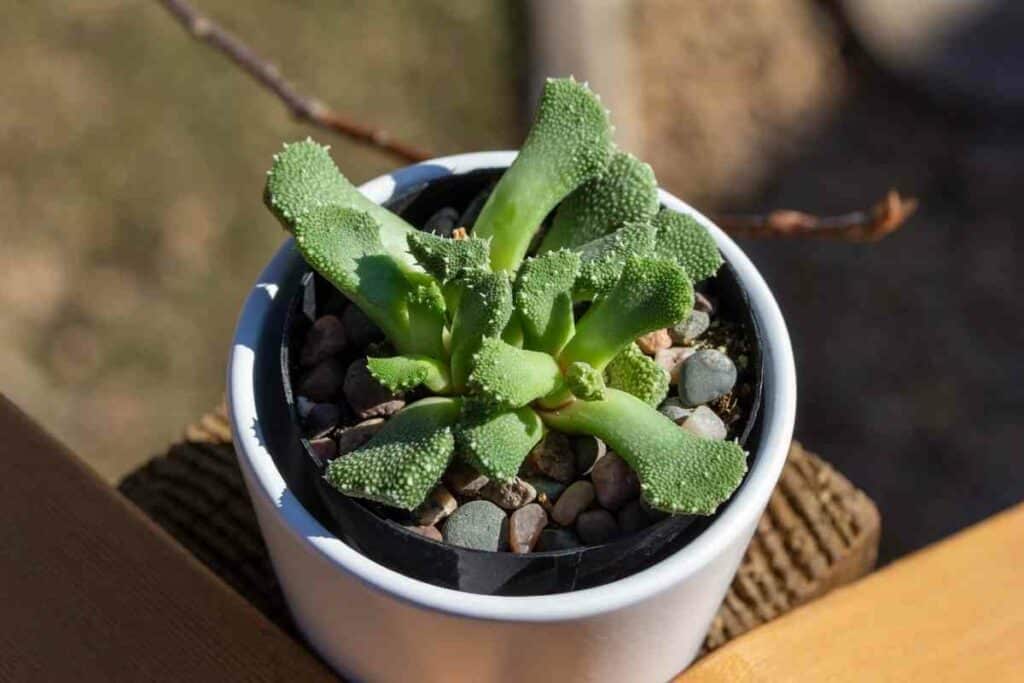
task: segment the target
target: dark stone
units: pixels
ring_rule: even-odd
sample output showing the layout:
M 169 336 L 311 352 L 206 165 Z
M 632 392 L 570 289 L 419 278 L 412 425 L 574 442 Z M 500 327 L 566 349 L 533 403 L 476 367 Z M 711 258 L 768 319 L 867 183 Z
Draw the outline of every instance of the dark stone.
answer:
M 424 225 L 423 231 L 444 237 L 451 237 L 453 230 L 459 226 L 459 212 L 455 209 L 451 207 L 444 207 L 428 218 Z
M 370 373 L 367 366 L 366 358 L 360 358 L 350 364 L 344 378 L 344 395 L 349 405 L 360 419 L 364 419 L 372 417 L 387 417 L 401 410 L 406 403 L 399 394 L 395 394 L 379 383 Z
M 341 319 L 350 348 L 358 350 L 363 349 L 372 342 L 384 340 L 384 333 L 356 305 L 352 304 L 347 307 Z
M 337 358 L 329 358 L 316 366 L 303 377 L 299 384 L 298 393 L 317 403 L 332 401 L 340 395 L 345 379 L 345 367 Z
M 327 315 L 318 319 L 313 325 L 307 334 L 300 355 L 300 366 L 305 367 L 313 367 L 322 361 L 343 351 L 346 346 L 346 337 L 344 328 L 340 319 L 334 315 Z
M 608 542 L 619 536 L 620 530 L 616 519 L 609 511 L 602 509 L 595 509 L 581 513 L 576 522 L 576 532 L 585 545 L 600 545 Z
M 338 405 L 331 403 L 315 403 L 309 410 L 303 422 L 305 434 L 310 438 L 316 438 L 324 436 L 333 430 L 341 423 L 342 411 Z
M 639 497 L 641 492 L 639 480 L 634 472 L 624 460 L 613 452 L 609 452 L 596 463 L 591 473 L 591 477 L 598 502 L 604 508 L 613 511 L 617 510 L 629 501 Z
M 453 545 L 480 550 L 497 551 L 502 544 L 502 534 L 506 519 L 506 514 L 502 509 L 487 500 L 475 500 L 458 507 L 447 520 L 442 531 L 444 541 Z

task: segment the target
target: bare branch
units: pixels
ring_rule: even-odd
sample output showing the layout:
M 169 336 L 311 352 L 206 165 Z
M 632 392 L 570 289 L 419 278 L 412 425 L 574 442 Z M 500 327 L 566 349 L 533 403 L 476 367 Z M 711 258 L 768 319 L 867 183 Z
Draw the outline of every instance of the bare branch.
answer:
M 835 216 L 818 216 L 794 210 L 777 210 L 765 215 L 722 215 L 714 217 L 715 222 L 724 230 L 733 235 L 743 237 L 811 237 L 837 239 L 849 242 L 873 242 L 881 239 L 898 229 L 918 208 L 918 199 L 910 197 L 903 197 L 895 190 L 890 190 L 882 200 L 866 211 L 857 211 Z
M 184 0 L 158 0 L 192 36 L 220 52 L 281 100 L 296 119 L 310 123 L 348 138 L 415 163 L 430 158 L 431 154 L 415 146 L 393 139 L 385 132 L 350 120 L 333 111 L 316 99 L 301 94 L 281 75 L 275 65 L 263 59 L 238 38 L 198 12 Z

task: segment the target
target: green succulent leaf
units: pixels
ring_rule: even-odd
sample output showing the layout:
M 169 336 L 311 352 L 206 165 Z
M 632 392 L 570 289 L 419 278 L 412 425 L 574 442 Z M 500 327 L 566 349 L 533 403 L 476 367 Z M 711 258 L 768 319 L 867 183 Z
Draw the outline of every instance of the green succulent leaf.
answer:
M 575 397 L 586 401 L 604 399 L 606 386 L 602 372 L 583 362 L 574 362 L 568 368 L 565 375 L 567 386 Z
M 591 300 L 608 292 L 618 281 L 627 259 L 634 256 L 646 256 L 652 253 L 655 245 L 655 228 L 647 223 L 631 223 L 623 226 L 614 232 L 578 247 L 581 260 L 580 274 L 575 284 L 574 297 L 578 300 Z
M 648 223 L 655 215 L 659 206 L 656 181 L 652 168 L 626 152 L 616 151 L 603 175 L 585 183 L 566 198 L 559 206 L 552 224 L 540 246 L 539 252 L 543 253 L 562 248 L 574 248 L 607 235 L 625 223 Z
M 715 274 L 724 261 L 711 234 L 694 217 L 663 208 L 652 223 L 657 230 L 654 254 L 661 258 L 672 259 L 681 265 L 691 277 L 694 283 L 699 282 Z
M 630 257 L 626 262 L 618 281 L 607 295 L 597 300 L 578 321 L 575 334 L 559 357 L 563 367 L 579 360 L 587 363 L 602 371 L 610 361 L 637 338 L 654 330 L 668 327 L 685 318 L 692 308 L 694 296 L 690 278 L 680 266 L 671 261 L 650 258 Z
M 501 336 L 512 315 L 513 310 L 511 282 L 506 272 L 473 272 L 458 281 L 462 288 L 457 309 L 454 315 L 451 332 L 451 368 L 454 385 L 458 389 L 463 389 L 471 368 L 472 358 L 480 348 L 482 341 L 487 338 L 496 338 Z
M 284 149 L 273 157 L 272 168 L 268 171 L 263 201 L 287 230 L 293 231 L 298 220 L 307 213 L 329 205 L 366 212 L 379 224 L 379 238 L 384 248 L 396 259 L 408 265 L 414 264 L 412 258 L 406 249 L 406 238 L 416 230 L 398 216 L 368 199 L 341 174 L 328 152 L 329 148 L 318 144 L 308 137 L 307 140 L 284 145 Z
M 607 112 L 595 94 L 586 86 L 571 79 L 549 79 L 544 88 L 535 122 L 515 161 L 502 176 L 487 201 L 474 226 L 474 236 L 491 239 L 490 262 L 494 270 L 515 271 L 526 254 L 533 237 L 550 211 L 573 190 L 604 171 L 612 155 L 611 130 Z
M 445 283 L 467 275 L 472 272 L 489 270 L 489 246 L 487 241 L 473 237 L 459 240 L 447 238 L 423 232 L 415 232 L 408 235 L 408 246 L 410 251 L 422 267 L 439 281 Z
M 609 388 L 605 399 L 596 401 L 575 401 L 557 410 L 541 412 L 541 417 L 548 427 L 570 434 L 591 434 L 601 439 L 627 462 L 639 477 L 643 498 L 654 508 L 676 514 L 710 515 L 736 490 L 746 471 L 746 452 L 734 442 L 701 439 L 682 429 L 655 409 L 628 393 Z
M 550 354 L 522 349 L 495 338 L 485 338 L 472 360 L 472 370 L 466 383 L 469 391 L 499 409 L 518 408 L 558 390 L 564 386 L 560 368 L 554 358 Z
M 441 289 L 435 281 L 414 287 L 408 298 L 408 315 L 409 319 L 408 346 L 410 351 L 442 360 L 447 357 L 443 339 L 444 329 L 446 322 L 446 302 Z
M 561 250 L 547 253 L 535 258 L 528 258 L 521 267 L 515 283 L 514 302 L 522 325 L 525 348 L 557 354 L 573 334 L 574 328 L 573 305 L 571 290 L 580 270 L 580 256 L 572 251 Z
M 372 500 L 411 511 L 424 501 L 439 480 L 450 462 L 455 446 L 452 426 L 458 418 L 461 410 L 461 401 L 457 399 L 434 397 L 413 403 L 390 419 L 381 430 L 360 449 L 331 461 L 326 468 L 325 478 L 330 485 L 346 495 Z
M 432 391 L 439 394 L 449 393 L 452 389 L 447 366 L 433 358 L 424 356 L 394 356 L 392 357 L 371 357 L 367 359 L 367 366 L 371 375 L 382 385 L 395 393 L 403 392 L 424 384 Z
M 464 418 L 455 427 L 456 450 L 468 464 L 492 480 L 507 482 L 514 480 L 522 463 L 543 435 L 543 424 L 535 411 L 528 406 L 491 415 Z
M 608 364 L 606 371 L 609 387 L 628 392 L 653 407 L 657 407 L 666 397 L 669 389 L 670 377 L 668 372 L 640 350 L 635 343 L 629 345 Z

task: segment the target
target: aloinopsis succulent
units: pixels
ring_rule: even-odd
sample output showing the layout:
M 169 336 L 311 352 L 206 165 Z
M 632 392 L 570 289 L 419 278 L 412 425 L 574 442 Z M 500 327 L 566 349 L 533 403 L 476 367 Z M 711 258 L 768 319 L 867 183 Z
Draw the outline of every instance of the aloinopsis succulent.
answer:
M 637 337 L 677 324 L 691 314 L 695 283 L 715 274 L 722 261 L 711 235 L 694 219 L 659 207 L 654 175 L 649 166 L 615 148 L 607 110 L 587 87 L 570 79 L 548 80 L 534 125 L 515 162 L 498 181 L 469 234 L 459 240 L 418 231 L 398 216 L 368 200 L 340 173 L 325 148 L 309 140 L 288 145 L 275 158 L 266 185 L 265 202 L 291 233 L 305 260 L 383 330 L 398 355 L 370 358 L 367 367 L 378 382 L 397 392 L 424 386 L 431 395 L 401 409 L 367 444 L 328 463 L 325 477 L 340 492 L 411 511 L 424 501 L 455 458 L 497 482 L 511 482 L 546 430 L 595 435 L 621 456 L 635 472 L 648 505 L 670 513 L 711 514 L 738 486 L 746 469 L 746 454 L 736 442 L 697 438 L 655 409 L 668 392 L 668 373 L 635 347 Z M 542 236 L 538 234 L 553 211 L 553 218 Z

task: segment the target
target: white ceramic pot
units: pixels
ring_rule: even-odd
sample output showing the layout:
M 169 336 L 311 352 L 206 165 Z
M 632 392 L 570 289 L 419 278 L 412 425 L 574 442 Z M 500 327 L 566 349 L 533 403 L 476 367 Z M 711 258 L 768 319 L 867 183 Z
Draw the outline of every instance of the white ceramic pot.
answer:
M 279 353 L 284 313 L 306 267 L 290 240 L 281 247 L 250 292 L 240 317 L 229 360 L 228 400 L 237 454 L 273 564 L 296 623 L 312 647 L 343 676 L 370 681 L 665 681 L 686 667 L 695 656 L 730 583 L 782 469 L 790 443 L 795 415 L 795 374 L 790 340 L 780 310 L 761 276 L 740 248 L 710 221 L 677 198 L 661 190 L 662 204 L 693 216 L 708 228 L 747 292 L 764 339 L 763 425 L 749 473 L 729 504 L 703 533 L 675 554 L 648 569 L 603 586 L 561 594 L 530 597 L 504 597 L 455 591 L 412 579 L 373 562 L 334 537 L 300 503 L 271 456 L 276 421 L 284 418 L 260 409 L 264 392 L 279 391 L 270 377 L 279 373 Z M 370 181 L 359 189 L 380 204 L 433 178 L 485 168 L 508 167 L 515 152 L 484 152 L 447 157 L 408 167 Z

